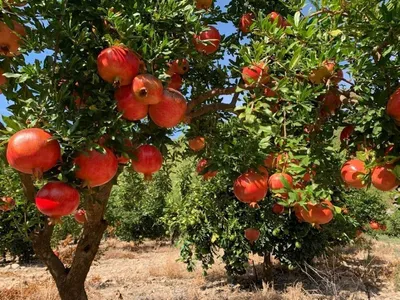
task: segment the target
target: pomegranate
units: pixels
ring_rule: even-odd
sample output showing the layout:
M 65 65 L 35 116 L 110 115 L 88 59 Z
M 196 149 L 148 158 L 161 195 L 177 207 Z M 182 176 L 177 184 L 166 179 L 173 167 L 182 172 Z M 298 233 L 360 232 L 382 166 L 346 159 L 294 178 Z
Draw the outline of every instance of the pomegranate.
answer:
M 161 167 L 163 162 L 163 158 L 161 153 L 158 148 L 152 145 L 140 145 L 134 152 L 136 159 L 132 161 L 132 166 L 135 171 L 139 173 L 144 173 L 144 180 L 152 180 L 152 174 L 158 171 Z
M 321 66 L 316 69 L 312 70 L 309 76 L 309 80 L 314 84 L 320 84 L 322 83 L 331 77 L 334 71 L 335 63 L 336 62 L 332 61 L 327 60 L 323 62 L 322 66 Z
M 106 153 L 104 154 L 100 152 L 93 149 L 79 154 L 74 160 L 74 164 L 76 165 L 77 169 L 75 172 L 76 177 L 84 181 L 84 185 L 91 187 L 95 187 L 100 186 L 107 183 L 114 177 L 117 172 L 118 166 L 118 162 L 116 157 L 110 149 L 104 148 Z
M 303 209 L 302 205 L 301 207 L 298 203 L 296 203 L 293 208 L 295 213 L 295 215 L 299 223 L 301 223 L 305 221 L 303 217 L 302 216 L 301 212 Z
M 267 97 L 277 97 L 277 93 L 273 90 L 272 89 L 267 87 L 267 88 L 264 89 L 264 96 Z
M 196 170 L 198 174 L 202 173 L 207 166 L 208 166 L 208 161 L 205 159 L 203 159 L 199 161 L 196 167 Z M 202 175 L 204 180 L 208 180 L 216 176 L 218 172 L 219 171 L 209 171 Z
M 84 224 L 87 220 L 86 211 L 84 209 L 80 209 L 76 211 L 75 210 L 74 217 L 76 221 L 77 222 L 81 224 Z
M 189 148 L 194 151 L 196 151 L 196 152 L 201 150 L 204 149 L 205 145 L 205 138 L 200 136 L 194 138 L 189 140 Z
M 391 96 L 387 104 L 386 111 L 388 115 L 396 121 L 400 121 L 400 88 L 398 88 Z
M 270 77 L 268 73 L 269 68 L 264 63 L 260 62 L 247 67 L 244 67 L 242 71 L 242 77 L 244 81 L 247 85 L 251 85 L 264 84 L 268 83 L 270 79 Z
M 137 100 L 144 104 L 151 105 L 159 103 L 162 99 L 163 93 L 163 87 L 162 83 L 159 79 L 154 76 L 150 74 L 143 74 L 136 76 L 133 80 L 132 86 L 132 90 Z
M 284 185 L 284 179 L 286 180 L 289 185 L 290 188 L 293 188 L 293 178 L 289 175 L 285 173 L 276 173 L 272 175 L 271 175 L 268 182 L 269 187 L 272 192 L 277 193 L 278 196 L 284 199 L 288 199 L 288 193 L 278 191 L 281 190 L 286 189 Z
M 265 158 L 264 163 L 264 164 L 268 169 L 272 169 L 276 167 L 276 155 L 275 153 L 271 153 Z
M 148 112 L 148 106 L 138 101 L 134 95 L 132 91 L 131 85 L 121 87 L 116 90 L 114 96 L 117 102 L 117 110 L 123 113 L 122 117 L 127 120 L 131 121 L 135 121 L 140 120 L 146 117 Z
M 169 69 L 167 73 L 170 75 L 177 74 L 182 75 L 188 72 L 189 70 L 189 62 L 184 58 L 180 59 L 177 59 L 173 61 L 169 64 Z
M 339 109 L 342 103 L 341 102 L 340 97 L 337 93 L 333 91 L 329 91 L 323 98 L 321 105 L 321 111 L 320 115 L 323 117 L 326 117 L 330 115 L 334 115 L 337 109 Z
M 272 209 L 273 213 L 278 214 L 279 214 L 279 215 L 284 213 L 285 209 L 285 207 L 277 203 L 274 203 L 272 207 Z
M 239 29 L 244 33 L 248 33 L 250 32 L 250 28 L 251 26 L 254 22 L 255 17 L 253 13 L 245 13 L 241 18 L 239 22 Z
M 12 210 L 15 206 L 16 204 L 14 199 L 10 197 L 2 197 L 0 200 L 0 211 L 2 211 L 4 212 Z
M 60 146 L 57 140 L 54 140 L 52 135 L 42 129 L 36 128 L 29 129 L 23 129 L 14 134 L 9 140 L 7 150 L 7 160 L 11 167 L 23 173 L 32 174 L 37 177 L 41 177 L 42 173 L 47 171 L 55 166 L 60 158 L 61 154 Z
M 151 105 L 149 108 L 149 113 L 150 117 L 156 125 L 161 127 L 170 128 L 174 127 L 180 123 L 183 119 L 185 115 L 187 107 L 186 101 L 183 95 L 179 92 L 175 90 L 171 89 L 165 89 L 163 94 L 162 101 L 155 105 Z
M 344 76 L 343 71 L 340 69 L 337 70 L 337 71 L 331 79 L 331 81 L 334 85 L 338 85 L 343 78 Z
M 39 190 L 36 196 L 35 201 L 37 207 L 40 212 L 54 219 L 58 219 L 62 217 L 73 213 L 77 209 L 79 205 L 80 197 L 79 192 L 74 188 L 69 185 L 62 182 L 49 182 Z
M 26 32 L 24 26 L 15 21 L 12 20 L 13 28 L 8 27 L 8 25 L 0 21 L 0 55 L 4 55 L 10 57 L 15 56 L 21 54 L 18 50 L 21 44 L 21 37 L 26 36 Z
M 245 230 L 245 238 L 252 244 L 259 239 L 260 233 L 261 232 L 257 229 L 253 228 L 249 228 Z
M 289 25 L 288 24 L 286 21 L 279 13 L 275 12 L 272 12 L 268 15 L 270 22 L 274 23 L 277 18 L 277 26 L 283 28 L 284 28 Z
M 268 174 L 259 174 L 251 170 L 242 174 L 235 180 L 234 185 L 234 193 L 237 199 L 242 202 L 247 203 L 252 207 L 256 207 L 258 202 L 264 199 L 268 191 Z
M 168 83 L 167 87 L 173 89 L 177 90 L 181 89 L 182 85 L 182 77 L 178 74 L 176 73 L 172 75 Z
M 194 44 L 197 51 L 204 54 L 209 55 L 215 53 L 218 49 L 220 44 L 221 38 L 219 31 L 214 27 L 213 26 L 209 26 L 208 30 L 203 31 L 198 35 L 194 35 Z
M 139 70 L 140 62 L 139 58 L 129 49 L 123 46 L 113 46 L 103 50 L 98 56 L 97 61 L 98 72 L 101 78 L 107 82 L 114 84 L 117 86 L 122 86 L 131 84 L 134 77 L 138 74 Z
M 196 8 L 198 9 L 202 9 L 206 10 L 210 8 L 213 2 L 213 0 L 197 0 L 196 3 Z
M 315 167 L 314 165 L 311 170 L 309 168 L 302 178 L 302 181 L 306 183 L 310 182 L 312 178 L 316 176 L 316 170 L 314 169 Z
M 393 171 L 394 169 L 394 165 L 390 165 L 386 164 L 388 165 L 377 166 L 372 170 L 371 181 L 373 186 L 378 189 L 382 191 L 389 191 L 394 189 L 399 185 L 399 181 Z
M 4 70 L 0 68 L 0 88 L 3 85 L 5 85 L 7 82 L 7 78 L 3 75 L 4 71 Z M 2 93 L 1 88 L 0 90 L 0 94 Z
M 349 125 L 345 127 L 342 131 L 340 135 L 340 140 L 343 144 L 343 142 L 350 139 L 350 137 L 352 134 L 355 128 L 353 125 Z
M 134 148 L 132 141 L 128 139 L 124 139 L 124 144 L 125 152 L 133 152 Z M 120 155 L 122 156 L 117 156 L 117 160 L 119 164 L 127 164 L 130 160 L 131 159 L 124 156 Z
M 360 189 L 366 186 L 366 183 L 363 183 L 363 178 L 362 178 L 367 172 L 365 168 L 365 164 L 363 161 L 356 159 L 355 159 L 347 161 L 342 167 L 341 170 L 341 176 L 343 180 L 347 185 L 351 187 Z
M 303 208 L 300 209 L 300 213 L 305 222 L 315 225 L 321 225 L 329 223 L 333 218 L 333 206 L 329 200 L 324 200 L 323 202 L 316 204 L 309 202 L 307 204 L 307 210 Z
M 370 221 L 370 222 L 369 224 L 371 229 L 374 230 L 379 230 L 380 228 L 379 222 L 378 224 L 376 221 Z

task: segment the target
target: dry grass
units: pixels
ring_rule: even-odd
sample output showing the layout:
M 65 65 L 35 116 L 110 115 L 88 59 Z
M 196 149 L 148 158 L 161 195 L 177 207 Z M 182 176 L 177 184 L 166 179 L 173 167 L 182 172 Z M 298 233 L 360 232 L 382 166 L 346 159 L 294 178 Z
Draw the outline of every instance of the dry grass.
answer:
M 59 300 L 58 292 L 52 280 L 48 280 L 43 282 L 34 282 L 22 284 L 17 286 L 6 289 L 3 289 L 0 293 L 0 300 L 23 300 L 21 299 L 28 300 Z
M 186 279 L 194 276 L 192 275 L 194 274 L 188 273 L 186 269 L 184 264 L 180 262 L 177 262 L 175 258 L 168 256 L 165 261 L 163 266 L 161 267 L 151 266 L 148 270 L 150 276 L 155 277 L 164 277 L 170 279 Z
M 132 252 L 128 252 L 120 250 L 114 250 L 112 249 L 107 251 L 102 255 L 101 259 L 107 260 L 112 259 L 132 259 L 136 258 L 136 254 Z

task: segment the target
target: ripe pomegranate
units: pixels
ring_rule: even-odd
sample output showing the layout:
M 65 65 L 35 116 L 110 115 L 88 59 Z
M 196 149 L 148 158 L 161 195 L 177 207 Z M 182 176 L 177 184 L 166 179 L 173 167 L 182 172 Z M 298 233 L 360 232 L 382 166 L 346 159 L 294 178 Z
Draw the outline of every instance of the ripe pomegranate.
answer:
M 213 2 L 213 0 L 197 0 L 196 3 L 196 8 L 198 9 L 202 9 L 206 10 L 210 8 Z
M 252 207 L 256 207 L 258 202 L 264 199 L 268 191 L 268 174 L 259 174 L 251 170 L 242 174 L 235 180 L 234 185 L 234 193 L 237 199 L 242 202 L 247 203 Z
M 379 230 L 380 228 L 379 222 L 378 224 L 376 221 L 370 221 L 370 222 L 369 224 L 371 229 L 374 230 Z
M 303 206 L 302 208 L 298 203 L 296 203 L 293 208 L 295 213 L 295 215 L 299 223 L 301 223 L 305 221 L 303 217 L 302 216 L 301 211 L 303 210 Z
M 196 170 L 198 174 L 202 173 L 207 166 L 208 166 L 208 161 L 205 159 L 203 159 L 199 161 L 196 167 Z M 209 171 L 202 175 L 204 180 L 208 180 L 216 176 L 218 172 L 219 171 Z
M 276 167 L 276 155 L 275 153 L 271 153 L 265 158 L 264 163 L 264 164 L 268 169 L 272 169 Z
M 65 183 L 61 182 L 49 182 L 39 190 L 36 196 L 35 201 L 37 207 L 40 212 L 54 219 L 58 219 L 62 217 L 73 213 L 77 209 L 79 205 L 80 197 L 79 193 L 76 189 Z
M 279 215 L 284 213 L 285 209 L 285 207 L 277 203 L 274 203 L 272 207 L 272 209 L 273 213 L 278 214 L 279 214 Z
M 362 178 L 367 172 L 365 168 L 365 163 L 362 161 L 357 159 L 353 159 L 348 161 L 342 166 L 341 171 L 341 176 L 343 180 L 347 185 L 351 187 L 360 189 L 366 186 L 366 183 L 363 183 L 363 178 Z
M 264 96 L 267 97 L 277 97 L 277 93 L 273 90 L 272 89 L 267 87 L 267 88 L 264 89 Z
M 257 229 L 253 228 L 249 228 L 245 230 L 245 238 L 250 241 L 251 245 L 252 244 L 259 239 L 260 233 L 261 232 Z
M 386 111 L 388 115 L 396 121 L 400 121 L 400 88 L 398 88 L 391 96 L 387 104 Z
M 350 139 L 350 137 L 352 134 L 355 128 L 353 125 L 349 125 L 345 127 L 342 131 L 340 135 L 340 140 L 343 144 L 343 142 Z
M 286 21 L 279 13 L 275 12 L 272 12 L 268 15 L 270 22 L 274 23 L 277 18 L 277 26 L 283 28 L 284 28 L 289 25 L 288 24 Z
M 117 86 L 122 86 L 131 84 L 134 77 L 138 74 L 139 70 L 140 62 L 139 58 L 129 49 L 123 46 L 113 46 L 103 50 L 98 56 L 97 61 L 98 72 L 101 78 L 107 82 L 114 84 Z
M 136 99 L 142 103 L 147 105 L 151 105 L 159 103 L 162 99 L 163 93 L 163 87 L 162 83 L 159 79 L 154 76 L 150 74 L 143 74 L 136 76 L 133 80 L 132 86 L 132 90 L 134 94 Z
M 81 224 L 83 224 L 87 221 L 86 212 L 84 209 L 80 209 L 78 210 L 74 213 L 74 217 L 76 221 L 77 222 Z
M 0 21 L 0 55 L 4 55 L 10 57 L 15 56 L 21 54 L 18 50 L 21 44 L 21 37 L 26 36 L 26 32 L 24 26 L 15 21 L 12 21 L 13 25 L 13 28 L 8 27 L 8 25 Z
M 340 108 L 341 104 L 340 96 L 335 92 L 333 91 L 329 91 L 323 98 L 321 106 L 321 116 L 326 117 L 330 115 L 334 115 L 337 109 Z
M 270 77 L 268 73 L 269 68 L 264 63 L 260 62 L 247 67 L 244 67 L 242 71 L 242 77 L 244 81 L 247 85 L 251 85 L 264 84 L 268 83 L 270 79 Z
M 76 165 L 77 169 L 75 172 L 76 177 L 84 181 L 84 185 L 91 187 L 96 187 L 105 184 L 111 180 L 115 175 L 117 171 L 118 167 L 118 162 L 116 157 L 112 151 L 107 148 L 103 149 L 107 152 L 104 154 L 93 149 L 79 154 L 74 160 L 74 164 Z
M 322 66 L 321 66 L 316 69 L 312 70 L 309 76 L 309 80 L 314 84 L 320 84 L 327 80 L 328 79 L 333 75 L 335 65 L 336 65 L 334 61 L 331 61 L 327 60 L 323 62 Z
M 36 128 L 29 129 L 23 129 L 14 134 L 9 140 L 7 150 L 7 160 L 11 167 L 23 173 L 32 174 L 37 177 L 41 177 L 42 173 L 47 171 L 55 166 L 60 158 L 61 154 L 60 146 L 57 140 L 54 140 L 52 135 L 42 129 Z
M 4 70 L 0 68 L 0 88 L 3 85 L 5 85 L 7 82 L 7 78 L 3 75 L 4 71 Z M 2 93 L 1 88 L 0 90 L 0 94 Z
M 156 125 L 161 127 L 170 128 L 174 127 L 180 123 L 183 119 L 185 115 L 187 107 L 187 103 L 183 95 L 179 92 L 175 90 L 171 89 L 165 89 L 163 94 L 162 101 L 155 105 L 151 105 L 149 108 L 149 113 L 150 117 Z
M 12 210 L 15 206 L 16 204 L 14 199 L 10 197 L 2 197 L 0 200 L 0 211 L 2 211 L 4 212 Z
M 198 35 L 194 35 L 194 44 L 197 51 L 206 55 L 210 55 L 218 50 L 220 44 L 221 38 L 219 31 L 214 27 L 213 26 L 209 26 L 208 30 L 203 31 Z
M 285 189 L 284 182 L 283 178 L 287 181 L 290 187 L 293 188 L 293 178 L 289 174 L 283 173 L 276 173 L 272 175 L 271 175 L 268 182 L 269 187 L 272 192 L 277 193 L 277 196 L 282 197 L 280 198 L 287 199 L 288 197 L 288 193 L 278 191 Z
M 306 183 L 310 182 L 312 178 L 316 176 L 316 170 L 314 169 L 315 167 L 314 165 L 311 170 L 309 168 L 302 178 L 302 181 Z
M 169 64 L 169 69 L 167 73 L 170 75 L 176 74 L 183 75 L 189 71 L 189 62 L 184 58 L 180 59 L 177 59 L 173 61 Z
M 205 145 L 205 138 L 200 136 L 194 138 L 189 140 L 189 148 L 196 152 L 201 150 L 204 149 Z
M 124 144 L 125 152 L 133 152 L 134 148 L 134 146 L 131 140 L 127 139 L 124 139 Z M 130 160 L 131 159 L 126 157 L 121 155 L 122 156 L 117 156 L 117 160 L 119 164 L 127 164 Z
M 400 183 L 393 171 L 394 169 L 394 165 L 383 165 L 381 166 L 377 166 L 372 170 L 371 181 L 373 186 L 378 189 L 382 191 L 389 191 L 395 189 Z
M 132 91 L 131 85 L 127 85 L 121 87 L 116 90 L 114 96 L 117 102 L 117 110 L 123 113 L 122 117 L 127 120 L 131 121 L 135 121 L 140 120 L 146 117 L 148 113 L 148 105 L 142 103 L 137 100 Z
M 250 32 L 250 28 L 251 26 L 254 22 L 255 17 L 253 13 L 245 13 L 241 18 L 239 22 L 239 29 L 244 33 L 248 33 Z
M 163 162 L 163 158 L 161 153 L 158 148 L 152 145 L 140 145 L 134 152 L 136 159 L 132 161 L 132 166 L 135 171 L 139 173 L 144 173 L 144 180 L 152 180 L 152 174 L 158 171 L 161 167 Z
M 300 209 L 300 213 L 305 222 L 315 225 L 321 225 L 329 223 L 333 218 L 333 206 L 329 200 L 324 200 L 323 202 L 316 204 L 309 202 L 307 204 L 307 210 L 303 208 Z
M 172 75 L 168 83 L 167 87 L 173 89 L 177 90 L 181 89 L 182 85 L 182 77 L 178 74 L 176 73 Z

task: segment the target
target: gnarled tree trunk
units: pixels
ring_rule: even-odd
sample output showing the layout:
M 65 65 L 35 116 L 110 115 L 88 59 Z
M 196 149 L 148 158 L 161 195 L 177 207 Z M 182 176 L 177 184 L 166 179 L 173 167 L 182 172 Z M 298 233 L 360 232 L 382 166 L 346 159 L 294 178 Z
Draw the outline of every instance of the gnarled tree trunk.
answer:
M 60 296 L 62 300 L 87 300 L 86 292 L 84 287 L 86 278 L 99 247 L 103 234 L 107 227 L 107 223 L 104 219 L 105 211 L 114 181 L 114 179 L 108 183 L 94 190 L 87 200 L 85 208 L 87 215 L 87 221 L 84 225 L 83 232 L 77 246 L 72 264 L 70 268 L 66 268 L 55 254 L 51 248 L 50 242 L 54 227 L 53 225 L 45 224 L 43 228 L 33 234 L 32 239 L 34 250 L 36 254 L 48 268 L 55 281 Z M 24 191 L 26 196 L 30 201 L 34 201 L 36 191 L 33 185 L 30 175 L 21 174 L 20 176 Z

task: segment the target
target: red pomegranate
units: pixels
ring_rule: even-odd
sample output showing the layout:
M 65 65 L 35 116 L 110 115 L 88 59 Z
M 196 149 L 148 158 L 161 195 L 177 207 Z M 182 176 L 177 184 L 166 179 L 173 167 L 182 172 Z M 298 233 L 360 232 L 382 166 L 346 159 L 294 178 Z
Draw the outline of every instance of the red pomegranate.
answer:
M 123 46 L 113 46 L 103 50 L 98 56 L 97 61 L 98 72 L 101 78 L 107 82 L 114 84 L 118 86 L 122 86 L 131 84 L 134 77 L 138 74 L 139 70 L 140 62 L 139 58 L 129 49 Z
M 343 180 L 349 187 L 358 188 L 358 189 L 362 188 L 366 186 L 366 183 L 363 183 L 363 178 L 362 178 L 367 172 L 365 168 L 365 163 L 362 161 L 357 159 L 353 159 L 348 161 L 342 166 L 341 171 L 341 176 Z
M 379 230 L 380 228 L 379 222 L 378 224 L 376 221 L 370 221 L 370 222 L 369 224 L 371 229 L 374 230 Z
M 268 169 L 272 169 L 276 167 L 276 155 L 275 153 L 271 153 L 265 158 L 264 163 L 264 164 Z
M 208 161 L 205 159 L 201 159 L 198 163 L 196 167 L 196 170 L 198 174 L 202 173 L 204 169 L 208 166 Z M 209 171 L 202 175 L 204 180 L 208 180 L 216 176 L 218 172 L 219 171 Z
M 16 204 L 14 199 L 10 197 L 2 197 L 0 200 L 0 211 L 2 211 L 4 212 L 12 210 L 15 206 Z
M 249 243 L 253 243 L 258 240 L 260 235 L 260 231 L 257 229 L 253 228 L 249 228 L 245 230 L 245 238 L 251 242 Z
M 257 206 L 257 203 L 265 198 L 268 191 L 268 174 L 260 174 L 251 170 L 242 174 L 235 180 L 234 185 L 234 193 L 237 199 L 242 202 L 247 203 L 252 207 Z
M 279 215 L 284 213 L 285 209 L 285 207 L 277 203 L 274 203 L 272 207 L 273 214 L 274 213 Z
M 267 87 L 267 88 L 264 89 L 264 96 L 267 97 L 277 97 L 277 93 L 273 90 L 272 89 Z
M 377 166 L 373 169 L 371 177 L 371 181 L 373 186 L 378 189 L 382 191 L 389 191 L 394 189 L 400 184 L 399 181 L 393 171 L 394 169 L 394 165 L 383 165 L 381 166 Z
M 75 210 L 74 217 L 76 221 L 77 222 L 81 224 L 84 224 L 87 220 L 86 211 L 84 209 L 80 209 L 76 211 Z
M 194 36 L 194 44 L 197 51 L 204 54 L 209 55 L 217 51 L 219 47 L 221 39 L 220 33 L 219 32 L 215 27 L 211 26 L 206 30 L 197 35 Z
M 96 187 L 105 184 L 111 180 L 115 175 L 117 171 L 118 167 L 118 162 L 116 157 L 110 149 L 104 147 L 105 154 L 95 150 L 90 150 L 81 153 L 73 160 L 77 168 L 75 172 L 76 177 L 84 181 L 84 185 L 91 187 Z
M 125 152 L 133 152 L 134 150 L 134 146 L 131 140 L 128 139 L 124 139 L 124 144 Z M 124 156 L 120 155 L 122 156 L 117 156 L 117 160 L 119 164 L 127 164 L 130 160 L 131 159 Z
M 250 28 L 251 26 L 254 22 L 255 17 L 253 13 L 245 13 L 241 18 L 239 22 L 239 29 L 244 33 L 248 33 L 250 32 Z
M 339 94 L 333 91 L 329 91 L 323 98 L 321 105 L 321 116 L 326 117 L 330 115 L 334 115 L 337 109 L 339 109 L 342 103 L 341 102 Z
M 196 151 L 196 152 L 201 150 L 204 149 L 205 145 L 205 138 L 200 136 L 194 138 L 189 140 L 189 148 L 194 151 Z
M 122 113 L 123 113 L 122 117 L 127 120 L 132 121 L 137 121 L 142 119 L 146 117 L 148 113 L 148 105 L 142 103 L 137 100 L 132 91 L 131 85 L 127 85 L 121 87 L 116 90 L 114 96 L 117 102 L 117 110 Z
M 202 9 L 206 10 L 210 8 L 213 2 L 213 0 L 197 0 L 196 3 L 196 8 L 198 9 Z
M 39 190 L 36 196 L 35 201 L 37 207 L 40 212 L 54 219 L 58 219 L 62 217 L 73 213 L 77 209 L 79 205 L 80 197 L 79 192 L 74 188 L 69 185 L 62 182 L 49 182 Z
M 349 125 L 345 127 L 342 131 L 340 135 L 340 141 L 343 142 L 350 139 L 350 137 L 352 134 L 355 128 L 353 125 Z
M 168 88 L 177 90 L 181 89 L 182 85 L 182 77 L 178 74 L 176 73 L 172 75 L 169 81 L 167 86 Z
M 316 176 L 316 172 L 315 167 L 314 165 L 312 168 L 307 170 L 307 171 L 304 175 L 302 179 L 302 181 L 306 183 L 310 182 L 312 178 Z
M 26 36 L 26 32 L 24 26 L 15 21 L 12 21 L 13 28 L 8 27 L 8 25 L 0 21 L 0 55 L 4 55 L 10 57 L 15 56 L 21 54 L 18 50 L 21 44 L 21 37 Z
M 286 192 L 281 192 L 279 191 L 285 189 L 284 182 L 285 179 L 289 185 L 290 188 L 293 188 L 293 178 L 289 174 L 283 173 L 276 173 L 272 175 L 271 175 L 268 182 L 269 187 L 272 192 L 277 193 L 277 195 L 284 199 L 288 199 L 288 193 Z
M 180 59 L 177 59 L 173 61 L 169 64 L 169 69 L 167 73 L 170 75 L 177 74 L 182 75 L 188 72 L 189 70 L 189 62 L 184 58 Z
M 152 180 L 152 174 L 158 171 L 161 167 L 163 162 L 163 158 L 161 153 L 158 148 L 152 145 L 141 145 L 135 150 L 134 154 L 136 158 L 135 160 L 132 160 L 132 166 L 135 171 L 139 173 L 144 173 L 144 180 Z
M 277 26 L 283 28 L 284 28 L 289 25 L 288 24 L 287 22 L 279 13 L 275 12 L 272 12 L 268 15 L 270 22 L 274 23 L 277 18 Z
M 5 85 L 7 82 L 7 78 L 3 75 L 4 71 L 4 70 L 0 68 L 0 88 L 3 85 Z M 2 93 L 1 88 L 0 90 L 0 94 Z
M 260 62 L 250 66 L 246 67 L 243 68 L 242 73 L 242 77 L 244 81 L 247 85 L 251 85 L 264 84 L 268 83 L 270 79 L 270 77 L 268 73 L 269 68 L 264 63 Z
M 136 76 L 133 80 L 132 86 L 132 90 L 134 94 L 136 99 L 142 103 L 147 105 L 151 105 L 159 103 L 162 99 L 163 95 L 163 87 L 162 83 L 159 79 L 154 76 L 150 74 L 143 74 Z
M 299 223 L 301 223 L 305 221 L 303 217 L 302 216 L 301 212 L 303 209 L 302 205 L 301 207 L 298 203 L 296 203 L 293 208 L 293 209 L 295 213 L 295 215 Z
M 387 104 L 386 111 L 388 115 L 396 121 L 400 121 L 400 88 L 398 88 L 391 96 Z
M 60 158 L 61 154 L 60 146 L 57 140 L 54 140 L 52 135 L 42 129 L 36 128 L 29 129 L 23 129 L 14 134 L 9 140 L 7 150 L 7 160 L 11 167 L 23 173 L 32 174 L 37 177 L 41 177 L 42 173 L 47 171 L 55 166 Z
M 156 125 L 166 128 L 170 128 L 174 127 L 180 123 L 183 119 L 185 115 L 187 107 L 187 102 L 183 95 L 179 92 L 175 90 L 171 89 L 165 89 L 163 94 L 162 101 L 155 105 L 151 105 L 149 108 L 149 113 L 150 117 Z
M 300 209 L 300 213 L 304 221 L 311 224 L 320 225 L 326 224 L 330 222 L 333 218 L 333 206 L 329 200 L 325 200 L 320 203 L 316 204 L 309 202 L 307 204 L 307 210 L 303 208 Z

